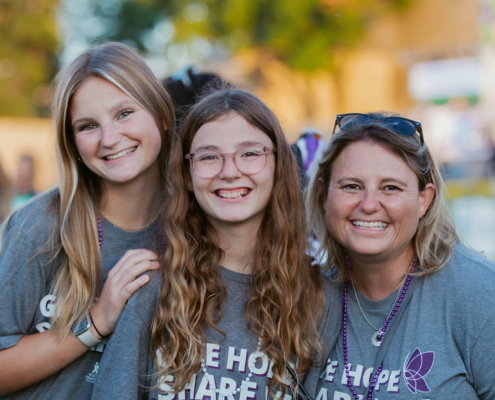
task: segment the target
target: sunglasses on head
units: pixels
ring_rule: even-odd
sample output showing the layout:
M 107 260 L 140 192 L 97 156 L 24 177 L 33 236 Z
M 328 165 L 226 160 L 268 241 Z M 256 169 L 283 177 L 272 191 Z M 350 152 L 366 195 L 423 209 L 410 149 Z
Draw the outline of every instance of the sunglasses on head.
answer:
M 424 142 L 423 134 L 421 124 L 419 122 L 405 118 L 396 116 L 384 117 L 358 113 L 350 113 L 346 114 L 340 114 L 336 116 L 336 120 L 332 134 L 334 134 L 337 126 L 343 131 L 349 130 L 355 127 L 371 121 L 381 122 L 388 128 L 398 135 L 408 137 L 413 135 L 418 132 L 420 139 L 421 146 L 423 146 Z

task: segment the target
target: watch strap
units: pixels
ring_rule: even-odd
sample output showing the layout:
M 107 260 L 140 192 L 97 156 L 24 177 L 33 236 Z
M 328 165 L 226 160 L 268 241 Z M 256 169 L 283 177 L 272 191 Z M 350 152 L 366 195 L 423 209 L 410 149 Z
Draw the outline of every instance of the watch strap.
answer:
M 88 323 L 85 329 L 81 330 L 74 335 L 83 343 L 83 344 L 89 348 L 95 347 L 96 346 L 102 342 L 103 342 L 103 340 L 97 339 L 91 332 L 91 324 L 88 317 Z

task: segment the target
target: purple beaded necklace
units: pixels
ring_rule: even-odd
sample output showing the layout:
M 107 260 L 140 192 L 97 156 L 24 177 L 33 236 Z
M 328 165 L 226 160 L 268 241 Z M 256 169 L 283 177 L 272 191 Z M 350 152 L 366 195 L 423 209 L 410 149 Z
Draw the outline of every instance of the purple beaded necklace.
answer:
M 97 220 L 99 239 L 99 249 L 101 253 L 102 242 L 102 239 L 103 235 L 102 230 L 100 217 L 101 216 L 97 215 Z M 161 247 L 163 247 L 165 242 L 165 236 L 163 236 L 162 240 Z
M 345 366 L 347 381 L 348 386 L 355 399 L 359 399 L 359 396 L 353 386 L 352 386 L 347 353 L 347 289 L 348 281 L 345 277 L 343 287 L 343 351 Z M 417 265 L 417 258 L 415 258 L 411 267 L 409 275 L 406 281 L 399 299 L 398 300 L 396 305 L 388 317 L 383 325 L 382 333 L 378 340 L 383 341 L 388 324 L 397 312 L 406 293 L 412 277 L 412 273 Z M 372 400 L 372 394 L 377 380 L 383 368 L 383 364 L 381 364 L 369 384 L 368 395 L 368 399 Z M 349 268 L 349 261 L 346 257 L 346 268 Z

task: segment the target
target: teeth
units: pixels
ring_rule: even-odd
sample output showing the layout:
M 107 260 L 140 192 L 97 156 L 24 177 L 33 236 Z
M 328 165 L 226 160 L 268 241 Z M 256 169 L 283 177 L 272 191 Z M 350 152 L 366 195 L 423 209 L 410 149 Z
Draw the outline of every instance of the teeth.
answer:
M 353 225 L 362 228 L 376 230 L 381 230 L 385 229 L 388 225 L 387 223 L 381 222 L 372 222 L 356 221 L 352 221 Z
M 232 191 L 225 191 L 221 190 L 217 192 L 217 193 L 219 197 L 231 199 L 229 198 L 239 198 L 244 196 L 248 194 L 249 192 L 249 190 Z
M 114 155 L 103 157 L 107 160 L 114 160 L 124 156 L 133 152 L 138 147 L 136 146 L 122 151 Z

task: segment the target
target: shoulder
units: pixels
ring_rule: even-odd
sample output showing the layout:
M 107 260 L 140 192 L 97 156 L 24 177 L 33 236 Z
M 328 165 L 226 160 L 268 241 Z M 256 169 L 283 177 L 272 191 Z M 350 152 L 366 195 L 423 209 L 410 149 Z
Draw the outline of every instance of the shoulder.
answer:
M 153 317 L 158 305 L 158 300 L 161 289 L 161 277 L 159 273 L 149 272 L 145 272 L 146 275 L 150 276 L 150 281 L 134 293 L 128 301 L 126 308 L 132 309 L 136 315 L 140 317 L 145 325 L 149 323 Z
M 451 257 L 445 267 L 437 272 L 443 274 L 456 281 L 469 285 L 473 284 L 477 286 L 482 285 L 486 285 L 491 286 L 495 285 L 495 263 L 473 250 L 461 244 L 459 244 L 454 246 Z
M 4 222 L 5 226 L 3 227 L 4 231 L 3 235 L 8 238 L 14 235 L 16 241 L 29 240 L 41 245 L 47 242 L 47 241 L 58 228 L 59 202 L 60 197 L 58 188 L 54 188 L 38 195 L 23 207 L 16 211 Z
M 331 275 L 329 275 L 328 271 L 323 271 L 323 269 L 320 273 L 320 279 L 322 286 L 324 292 L 325 300 L 334 302 L 332 301 L 338 300 L 340 303 L 340 297 L 341 297 L 339 285 L 332 279 L 331 280 Z
M 436 299 L 442 299 L 449 304 L 455 314 L 467 305 L 480 304 L 484 304 L 483 311 L 495 309 L 495 298 L 492 293 L 492 290 L 495 286 L 495 263 L 489 260 L 473 250 L 461 244 L 454 246 L 451 257 L 446 265 L 438 271 L 430 275 L 424 276 L 424 290 Z M 479 313 L 481 307 L 477 307 Z
M 320 272 L 320 278 L 322 285 L 324 301 L 325 301 L 324 307 L 327 318 L 335 322 L 336 319 L 340 320 L 341 313 L 342 309 L 342 298 L 340 288 L 338 284 L 332 280 L 322 272 Z

